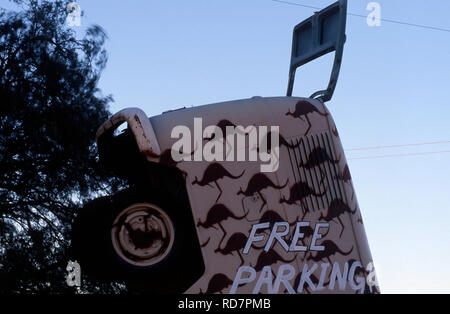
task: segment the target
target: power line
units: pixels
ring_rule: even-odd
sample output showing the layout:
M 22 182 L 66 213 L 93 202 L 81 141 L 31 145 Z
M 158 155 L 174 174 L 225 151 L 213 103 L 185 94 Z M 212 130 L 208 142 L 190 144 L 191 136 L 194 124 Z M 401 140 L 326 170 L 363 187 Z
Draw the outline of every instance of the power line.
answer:
M 386 149 L 401 147 L 420 146 L 427 145 L 446 144 L 450 144 L 450 141 L 437 141 L 433 142 L 426 142 L 418 143 L 404 144 L 400 144 L 381 146 L 377 146 L 361 147 L 357 148 L 345 149 L 345 151 L 354 151 L 367 150 Z
M 450 34 L 450 29 L 443 28 L 425 25 L 406 22 L 390 19 L 380 18 L 380 20 L 385 22 L 392 23 L 409 26 L 421 28 L 438 31 L 449 32 Z M 270 0 L 270 1 L 279 3 L 284 4 L 302 7 L 317 10 L 321 10 L 322 8 L 306 5 L 294 2 L 279 0 Z M 351 13 L 346 13 L 350 16 L 360 17 L 363 18 L 368 18 L 366 17 L 368 16 L 359 14 Z
M 398 154 L 384 155 L 370 156 L 360 157 L 348 158 L 348 160 L 354 160 L 371 159 L 390 158 L 400 157 L 413 156 L 426 155 L 437 154 L 450 153 L 450 150 L 446 150 L 448 151 L 436 151 L 430 152 L 412 153 Z

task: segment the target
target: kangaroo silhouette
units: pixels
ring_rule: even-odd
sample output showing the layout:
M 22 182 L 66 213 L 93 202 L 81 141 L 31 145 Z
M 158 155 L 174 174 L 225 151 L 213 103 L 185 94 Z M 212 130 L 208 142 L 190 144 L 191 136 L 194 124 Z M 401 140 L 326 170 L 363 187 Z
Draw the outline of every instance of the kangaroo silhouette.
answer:
M 159 157 L 159 163 L 169 166 L 175 167 L 179 162 L 175 161 L 172 157 L 172 149 L 167 149 L 161 153 Z
M 317 113 L 322 116 L 328 116 L 328 113 L 323 113 L 319 110 L 312 104 L 309 102 L 305 100 L 301 100 L 296 103 L 294 113 L 289 110 L 286 114 L 286 116 L 292 116 L 292 117 L 301 119 L 304 122 L 306 118 L 306 122 L 308 123 L 308 127 L 304 135 L 307 135 L 310 130 L 312 125 L 309 119 L 308 114 Z
M 159 163 L 169 166 L 175 167 L 179 163 L 182 161 L 175 161 L 172 156 L 172 151 L 174 151 L 174 150 L 170 148 L 165 150 L 159 155 Z M 179 155 L 180 153 L 182 158 L 183 157 L 192 156 L 195 152 L 196 148 L 190 153 L 183 153 L 180 148 L 180 150 Z
M 225 275 L 221 273 L 212 276 L 208 284 L 207 290 L 203 293 L 201 289 L 199 294 L 213 294 L 218 292 L 218 293 L 222 294 L 222 291 L 228 287 L 233 284 L 233 281 Z
M 363 277 L 366 279 L 369 273 L 368 271 L 361 266 L 358 266 L 355 270 L 353 280 L 355 280 L 355 277 L 358 275 Z M 366 282 L 365 284 L 364 293 L 367 294 L 374 293 L 378 293 L 378 291 L 376 287 L 375 286 L 371 287 Z M 358 260 L 352 259 L 351 258 L 348 262 L 349 268 L 351 268 L 352 264 Z M 358 294 L 358 291 L 356 291 L 355 294 Z
M 295 277 L 293 286 L 294 290 L 298 292 L 298 290 L 302 274 L 302 272 L 298 272 L 300 273 Z M 317 287 L 319 283 L 320 280 L 313 274 L 312 274 L 308 277 L 310 278 L 312 283 Z M 330 281 L 329 279 L 328 282 L 324 282 L 323 285 L 325 287 L 329 285 Z M 308 287 L 305 287 L 304 290 L 309 294 L 311 294 Z
M 362 217 L 360 214 L 359 217 L 357 220 L 357 222 L 363 225 L 364 224 L 362 218 Z
M 263 251 L 258 257 L 256 264 L 253 268 L 254 268 L 256 272 L 261 271 L 264 266 L 269 266 L 273 264 L 275 264 L 280 261 L 285 263 L 289 263 L 293 262 L 296 258 L 296 256 L 291 260 L 287 260 L 282 258 L 273 248 L 272 248 L 267 251 L 267 252 Z
M 342 229 L 341 228 L 340 238 L 345 228 L 345 227 L 340 217 L 342 215 L 347 212 L 352 214 L 356 213 L 356 208 L 352 211 L 345 202 L 341 199 L 338 198 L 331 201 L 326 215 L 324 216 L 322 212 L 318 220 L 327 221 L 325 222 L 334 221 L 336 218 L 340 224 Z
M 144 230 L 138 229 L 133 229 L 128 222 L 124 224 L 124 225 L 136 249 L 144 249 L 149 247 L 154 241 L 159 240 L 164 243 L 166 242 L 162 235 L 161 230 L 149 230 L 148 228 L 147 221 L 148 217 L 145 217 L 144 227 L 145 226 Z
M 337 244 L 330 240 L 325 240 L 320 244 L 324 246 L 324 250 L 322 251 L 318 251 L 314 257 L 310 252 L 310 256 L 306 259 L 309 261 L 309 260 L 313 260 L 314 262 L 318 262 L 324 259 L 324 258 L 328 259 L 329 263 L 332 264 L 330 257 L 338 253 L 344 256 L 348 256 L 353 250 L 353 245 L 352 247 L 349 251 L 345 252 L 340 249 L 337 245 Z
M 341 180 L 348 184 L 350 183 L 352 179 L 348 165 L 349 164 L 346 164 L 342 173 L 337 176 L 337 179 Z M 352 186 L 352 193 L 351 200 L 353 200 L 354 196 L 354 191 Z
M 302 226 L 301 229 L 300 229 L 303 234 L 303 235 L 302 244 L 304 240 L 313 236 L 315 230 L 311 226 L 307 225 L 309 226 Z M 323 238 L 326 237 L 329 231 L 329 229 L 327 229 L 326 233 L 322 235 Z
M 271 228 L 275 222 L 281 222 L 285 221 L 276 211 L 270 210 L 268 210 L 264 212 L 264 213 L 258 220 L 257 218 L 258 223 L 260 223 L 269 222 L 271 225 L 272 226 L 268 228 Z M 299 218 L 298 216 L 297 218 L 294 222 L 290 223 L 288 222 L 290 226 L 294 226 L 297 222 Z M 251 222 L 257 221 L 255 220 L 247 220 Z
M 242 216 L 237 216 L 228 209 L 225 205 L 221 204 L 214 204 L 208 211 L 207 216 L 204 222 L 201 222 L 200 219 L 198 220 L 197 227 L 202 227 L 209 230 L 210 227 L 217 229 L 213 226 L 215 225 L 219 226 L 223 233 L 223 236 L 221 240 L 219 246 L 227 234 L 221 223 L 229 218 L 232 218 L 236 220 L 240 220 L 244 219 L 247 215 L 248 211 Z
M 279 147 L 284 146 L 291 149 L 294 149 L 300 146 L 301 144 L 301 142 L 300 142 L 296 144 L 290 144 L 280 133 L 279 135 Z M 267 147 L 268 153 L 270 153 L 270 149 L 272 146 L 271 140 L 272 138 L 272 131 L 269 131 L 263 139 L 263 141 L 266 141 L 267 143 Z M 259 154 L 259 147 L 256 148 L 256 149 Z
M 227 255 L 232 254 L 233 256 L 233 251 L 237 253 L 241 261 L 240 267 L 244 264 L 244 260 L 240 252 L 245 246 L 247 242 L 248 238 L 248 236 L 242 233 L 238 232 L 230 236 L 224 248 L 218 247 L 215 251 L 215 253 L 220 253 L 223 255 Z
M 354 276 L 359 275 L 361 275 L 365 277 L 367 275 L 367 271 L 361 266 L 360 266 L 355 269 Z M 358 262 L 357 261 L 356 259 L 351 259 L 348 261 L 349 269 L 350 269 L 354 262 Z
M 211 184 L 214 183 L 220 192 L 216 200 L 216 204 L 220 198 L 222 194 L 222 190 L 217 181 L 223 178 L 228 177 L 233 179 L 237 179 L 241 177 L 245 173 L 245 168 L 241 174 L 236 176 L 232 174 L 224 168 L 221 164 L 217 163 L 211 163 L 206 169 L 203 174 L 203 178 L 199 181 L 196 175 L 194 182 L 193 180 L 192 185 L 196 184 L 201 186 L 205 186 L 207 185 L 213 187 Z
M 236 128 L 236 125 L 232 122 L 226 119 L 222 119 L 215 125 L 221 130 L 223 135 L 225 136 L 226 134 L 226 127 L 230 126 Z M 214 139 L 216 134 L 214 133 L 208 138 L 204 138 L 204 140 L 208 140 L 209 141 Z M 242 135 L 246 135 L 248 133 L 242 132 L 238 131 L 240 130 L 235 129 L 236 132 Z
M 261 173 L 256 173 L 258 174 L 253 175 L 249 181 L 247 187 L 245 191 L 241 187 L 237 194 L 238 195 L 242 194 L 246 196 L 251 196 L 255 194 L 259 195 L 263 202 L 261 206 L 260 211 L 261 212 L 263 207 L 268 203 L 262 194 L 261 191 L 267 188 L 271 187 L 275 189 L 280 190 L 284 188 L 288 183 L 288 179 L 285 184 L 281 186 L 274 184 L 265 174 Z
M 210 240 L 210 237 L 208 237 L 208 239 L 202 244 L 200 244 L 200 248 L 201 246 L 202 248 L 207 246 Z
M 298 166 L 303 168 L 310 169 L 311 169 L 322 164 L 326 162 L 331 162 L 329 163 L 335 164 L 339 163 L 340 160 L 335 160 L 330 157 L 327 152 L 323 147 L 315 147 L 308 155 L 307 161 L 305 162 L 301 161 Z
M 333 164 L 335 164 L 339 163 L 340 159 L 336 160 L 332 159 L 328 154 L 326 150 L 322 147 L 315 147 L 308 155 L 306 162 L 300 161 L 300 162 L 298 166 L 302 168 L 310 170 L 316 167 L 318 167 L 321 174 L 321 180 L 320 182 L 322 183 L 326 175 L 326 171 L 322 168 L 322 165 L 327 162 L 329 162 Z
M 335 128 L 331 131 L 334 136 L 338 138 L 339 138 L 339 133 L 336 127 L 333 127 Z
M 306 182 L 296 182 L 290 189 L 290 195 L 288 199 L 287 199 L 282 195 L 280 199 L 280 204 L 287 203 L 288 205 L 297 204 L 297 202 L 300 202 L 303 212 L 304 216 L 303 214 L 302 221 L 309 210 L 305 198 L 309 196 L 321 197 L 326 194 L 326 190 L 320 193 L 318 193 L 311 188 Z
M 221 119 L 216 125 L 222 132 L 223 135 L 225 140 L 224 142 L 227 146 L 226 157 L 228 157 L 228 156 L 231 151 L 232 150 L 228 150 L 228 148 L 231 148 L 231 144 L 228 141 L 226 137 L 226 129 L 228 126 L 233 127 L 235 128 L 235 132 L 241 135 L 243 135 L 247 136 L 248 134 L 238 129 L 236 129 L 236 125 L 230 121 L 226 119 Z M 209 138 L 205 138 L 202 140 L 207 141 L 211 141 L 215 139 L 217 134 L 213 133 Z

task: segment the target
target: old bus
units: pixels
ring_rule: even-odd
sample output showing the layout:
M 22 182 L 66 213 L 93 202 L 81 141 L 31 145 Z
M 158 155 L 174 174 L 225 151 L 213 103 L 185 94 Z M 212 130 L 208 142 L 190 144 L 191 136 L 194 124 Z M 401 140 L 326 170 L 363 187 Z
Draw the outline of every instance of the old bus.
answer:
M 294 29 L 287 95 L 283 97 L 256 97 L 176 110 L 150 117 L 138 108 L 125 109 L 115 114 L 98 129 L 97 138 L 100 164 L 115 175 L 128 181 L 129 187 L 113 195 L 101 197 L 90 202 L 81 209 L 73 226 L 73 253 L 83 271 L 98 279 L 125 281 L 133 291 L 156 293 L 377 293 L 380 289 L 370 279 L 373 266 L 361 214 L 344 152 L 335 123 L 325 104 L 331 100 L 338 78 L 345 40 L 347 0 L 340 0 L 300 23 Z M 306 98 L 292 96 L 296 68 L 330 52 L 336 53 L 328 87 Z M 127 125 L 121 132 L 117 130 L 121 124 Z

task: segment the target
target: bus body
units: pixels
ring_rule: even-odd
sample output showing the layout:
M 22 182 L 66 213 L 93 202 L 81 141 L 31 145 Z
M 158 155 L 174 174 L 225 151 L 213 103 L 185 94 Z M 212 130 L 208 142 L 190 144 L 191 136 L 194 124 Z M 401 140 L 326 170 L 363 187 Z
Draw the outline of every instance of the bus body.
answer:
M 118 201 L 108 200 L 101 204 L 119 207 L 109 219 L 101 236 L 112 243 L 110 252 L 115 252 L 115 262 L 106 261 L 96 271 L 116 262 L 114 272 L 127 271 L 122 279 L 139 274 L 132 282 L 145 292 L 148 286 L 158 286 L 154 291 L 201 293 L 377 293 L 379 289 L 373 280 L 373 263 L 349 169 L 335 123 L 322 98 L 284 97 L 257 97 L 171 111 L 149 118 L 138 108 L 126 109 L 114 115 L 98 129 L 97 140 L 101 161 L 105 167 L 128 179 L 146 195 L 169 193 L 155 205 L 127 195 L 126 206 Z M 102 223 L 87 223 L 87 218 L 80 218 L 75 238 L 82 269 L 101 244 L 92 245 L 93 237 L 80 240 L 85 229 L 95 233 Z M 167 205 L 173 209 L 166 210 L 164 201 L 173 202 L 172 189 L 186 193 L 184 205 Z M 123 122 L 128 124 L 126 141 L 113 133 Z M 178 173 L 179 184 L 173 186 L 169 169 Z M 151 274 L 151 280 L 141 274 Z M 139 276 L 148 279 L 139 282 Z M 347 5 L 342 0 L 337 5 Z

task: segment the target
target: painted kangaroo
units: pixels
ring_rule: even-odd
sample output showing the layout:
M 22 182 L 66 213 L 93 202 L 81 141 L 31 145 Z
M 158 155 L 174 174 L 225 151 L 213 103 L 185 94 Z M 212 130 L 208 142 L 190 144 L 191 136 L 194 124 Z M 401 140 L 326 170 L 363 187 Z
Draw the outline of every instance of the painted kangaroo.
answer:
M 286 260 L 281 257 L 273 248 L 272 248 L 267 251 L 267 252 L 263 251 L 258 257 L 256 264 L 253 268 L 258 272 L 261 271 L 264 266 L 269 266 L 273 264 L 275 264 L 280 261 L 285 263 L 289 263 L 293 262 L 296 258 L 296 256 L 291 260 Z
M 248 134 L 245 132 L 240 131 L 242 130 L 237 129 L 235 124 L 230 121 L 226 119 L 222 119 L 215 125 L 221 130 L 224 140 L 225 138 L 224 144 L 226 144 L 226 159 L 231 151 L 232 146 L 231 145 L 226 137 L 227 131 L 226 133 L 226 128 L 229 127 L 233 127 L 236 133 L 247 136 Z M 209 138 L 205 138 L 202 140 L 206 141 L 210 141 L 215 140 L 217 134 L 213 133 Z
M 255 194 L 259 195 L 263 202 L 261 206 L 260 211 L 261 212 L 263 208 L 267 203 L 266 199 L 264 197 L 261 192 L 263 190 L 270 187 L 279 190 L 283 189 L 288 183 L 288 179 L 285 184 L 281 186 L 274 184 L 265 174 L 261 173 L 256 173 L 258 174 L 253 175 L 249 181 L 245 192 L 241 187 L 237 194 L 238 195 L 242 194 L 246 196 L 251 196 Z
M 166 149 L 166 150 L 162 152 L 159 156 L 159 163 L 171 167 L 177 167 L 178 163 L 182 162 L 180 161 L 175 161 L 172 156 L 172 149 Z M 181 152 L 181 157 L 183 157 L 191 155 L 191 156 L 194 154 L 195 150 L 190 153 L 182 154 Z M 184 171 L 181 170 L 182 173 L 185 179 L 188 175 L 188 173 Z
M 242 220 L 247 216 L 248 212 L 241 216 L 237 216 L 230 211 L 225 205 L 221 204 L 214 204 L 209 210 L 206 218 L 204 222 L 201 222 L 200 219 L 198 220 L 197 227 L 202 227 L 206 229 L 215 228 L 214 225 L 218 225 L 223 232 L 223 236 L 220 242 L 219 246 L 227 234 L 221 223 L 229 218 L 232 218 L 238 220 Z
M 230 236 L 224 248 L 218 247 L 215 251 L 215 253 L 220 253 L 224 255 L 227 255 L 232 254 L 233 256 L 233 251 L 237 253 L 241 261 L 240 267 L 244 264 L 244 260 L 240 252 L 245 246 L 247 242 L 248 238 L 248 236 L 242 233 L 238 232 Z M 256 247 L 252 245 L 252 247 L 256 248 L 258 247 Z
M 207 290 L 203 293 L 201 289 L 199 294 L 211 294 L 218 293 L 222 294 L 222 291 L 231 285 L 232 285 L 233 281 L 225 275 L 220 273 L 219 274 L 215 274 L 210 280 L 208 284 Z
M 205 186 L 207 185 L 212 187 L 211 183 L 214 183 L 220 192 L 216 200 L 216 204 L 220 198 L 222 194 L 222 190 L 217 181 L 225 177 L 230 177 L 228 178 L 236 179 L 241 178 L 245 171 L 245 168 L 241 174 L 236 176 L 227 171 L 221 164 L 217 163 L 211 163 L 206 169 L 203 174 L 203 178 L 199 181 L 196 175 L 194 182 L 193 180 L 192 185 L 196 184 L 201 186 Z
M 253 220 L 248 220 L 249 222 L 253 222 L 258 221 L 259 225 L 260 223 L 269 222 L 270 224 L 269 230 L 271 228 L 272 228 L 274 223 L 277 222 L 282 222 L 287 220 L 285 219 L 284 219 L 276 212 L 272 210 L 268 210 L 264 212 L 264 213 L 259 219 Z M 299 219 L 299 217 L 297 217 L 295 221 L 291 223 L 289 223 L 290 226 L 294 226 L 297 222 Z
M 314 105 L 309 102 L 304 100 L 301 100 L 296 103 L 295 107 L 295 111 L 293 112 L 290 111 L 286 113 L 286 116 L 292 116 L 292 117 L 301 119 L 304 122 L 306 118 L 306 122 L 308 123 L 308 127 L 304 135 L 306 136 L 310 130 L 312 125 L 309 119 L 308 114 L 317 113 L 320 115 L 325 117 L 328 116 L 328 113 L 323 113 L 317 109 Z
M 366 277 L 368 273 L 362 266 L 360 266 L 355 269 L 354 276 L 358 276 L 357 275 L 361 276 Z M 354 262 L 358 262 L 357 261 L 356 259 L 350 259 L 348 262 L 349 267 L 350 269 Z
M 308 287 L 304 287 L 304 283 L 302 287 L 299 287 L 301 278 L 302 276 L 302 272 L 301 272 L 295 277 L 293 287 L 297 292 L 302 292 L 303 290 L 303 289 L 309 294 L 311 294 Z M 319 284 L 320 280 L 313 274 L 312 273 L 309 277 L 311 281 L 315 286 L 316 288 Z M 327 287 L 329 285 L 330 281 L 329 279 L 328 282 L 324 282 L 322 286 Z
M 362 219 L 362 215 L 359 215 L 359 219 L 358 217 L 357 222 L 361 224 L 362 226 L 364 224 Z
M 280 133 L 279 136 L 279 147 L 284 146 L 287 148 L 293 149 L 298 148 L 301 144 L 301 142 L 294 144 L 289 143 Z M 270 130 L 262 140 L 263 142 L 266 141 L 267 143 L 267 147 L 268 151 L 266 152 L 270 153 L 270 148 L 272 147 L 272 143 L 271 141 L 272 137 L 272 133 Z M 256 147 L 257 152 L 259 153 L 259 147 Z
M 369 286 L 366 279 L 369 274 L 369 272 L 362 266 L 360 266 L 355 269 L 354 276 L 352 279 L 355 280 L 356 276 L 359 276 L 364 278 L 366 282 L 365 283 L 364 294 L 377 293 L 379 293 L 378 289 L 374 286 Z M 352 259 L 351 258 L 348 262 L 349 268 L 351 268 L 352 264 L 358 260 Z M 356 294 L 359 292 L 357 291 L 355 294 Z
M 330 221 L 334 221 L 334 219 L 337 219 L 340 224 L 342 229 L 341 228 L 340 238 L 345 228 L 345 227 L 340 217 L 342 215 L 345 213 L 349 213 L 354 214 L 356 213 L 356 208 L 352 211 L 343 200 L 339 199 L 335 199 L 330 202 L 330 204 L 327 213 L 324 217 L 323 213 L 321 213 L 319 220 L 328 222 Z
M 337 176 L 337 179 L 341 180 L 348 184 L 350 184 L 350 183 L 352 179 L 349 169 L 348 164 L 346 164 L 342 173 Z M 352 193 L 351 200 L 353 200 L 354 196 L 354 191 L 352 186 Z
M 236 129 L 236 125 L 230 121 L 226 119 L 221 119 L 216 125 L 222 132 L 222 133 L 225 137 L 226 133 L 226 127 L 231 126 L 229 127 L 233 127 L 236 132 L 242 135 L 246 135 L 248 133 L 242 132 L 240 132 L 239 129 Z M 216 134 L 212 134 L 210 138 L 204 138 L 204 140 L 210 141 L 214 139 Z
M 210 240 L 210 237 L 208 237 L 208 239 L 202 244 L 200 244 L 201 249 L 202 248 L 207 246 Z
M 338 253 L 344 256 L 348 256 L 353 250 L 353 247 L 347 252 L 342 251 L 333 241 L 329 240 L 325 240 L 320 244 L 324 246 L 324 250 L 322 251 L 318 251 L 314 257 L 310 251 L 310 255 L 307 259 L 309 262 L 309 260 L 313 260 L 314 262 L 318 262 L 324 259 L 324 258 L 328 259 L 329 263 L 332 264 L 330 257 Z
M 308 155 L 306 162 L 300 161 L 299 165 L 298 166 L 302 168 L 310 170 L 316 167 L 318 167 L 321 174 L 321 184 L 326 175 L 326 171 L 323 168 L 323 164 L 327 162 L 329 162 L 333 164 L 335 164 L 339 163 L 340 159 L 340 157 L 336 160 L 329 156 L 327 152 L 324 148 L 320 147 L 315 147 Z
M 288 200 L 282 195 L 280 199 L 280 203 L 286 203 L 289 205 L 297 204 L 297 202 L 300 202 L 303 212 L 304 216 L 303 214 L 302 221 L 309 210 L 306 203 L 305 198 L 309 196 L 321 197 L 326 194 L 326 190 L 320 193 L 318 193 L 311 188 L 306 182 L 296 182 L 290 189 L 290 195 Z
M 314 233 L 315 229 L 310 226 L 302 226 L 300 230 L 303 234 L 303 238 L 301 240 L 302 244 L 305 244 L 305 240 L 312 237 Z M 330 228 L 328 228 L 325 234 L 322 235 L 322 238 L 324 238 L 328 235 L 329 229 Z

